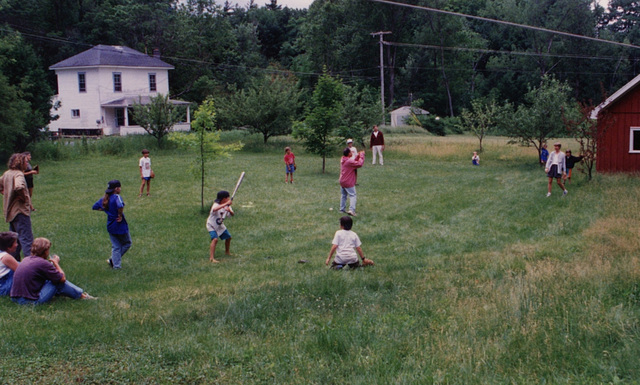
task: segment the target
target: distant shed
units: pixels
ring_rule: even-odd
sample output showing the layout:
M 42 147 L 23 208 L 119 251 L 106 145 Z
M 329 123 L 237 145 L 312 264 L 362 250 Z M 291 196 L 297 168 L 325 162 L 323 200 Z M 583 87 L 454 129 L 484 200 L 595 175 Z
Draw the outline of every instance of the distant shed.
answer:
M 426 115 L 430 113 L 425 110 L 415 107 L 408 106 L 404 106 L 394 110 L 390 113 L 391 117 L 391 125 L 392 127 L 404 125 L 409 125 L 411 124 L 409 120 L 412 113 L 416 115 Z
M 617 91 L 593 110 L 591 118 L 596 119 L 604 112 L 611 114 L 613 124 L 600 137 L 597 144 L 598 148 L 596 170 L 603 173 L 628 172 L 632 173 L 640 171 L 640 74 Z

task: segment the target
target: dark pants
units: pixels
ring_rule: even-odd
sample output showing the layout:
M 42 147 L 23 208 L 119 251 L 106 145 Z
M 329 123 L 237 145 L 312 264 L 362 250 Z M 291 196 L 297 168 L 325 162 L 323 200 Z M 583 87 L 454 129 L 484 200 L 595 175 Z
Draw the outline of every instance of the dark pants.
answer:
M 10 231 L 18 233 L 18 246 L 16 250 L 12 255 L 17 261 L 21 261 L 20 254 L 21 249 L 25 257 L 31 255 L 31 248 L 33 241 L 33 236 L 31 222 L 30 217 L 23 214 L 17 214 L 13 221 L 10 222 Z

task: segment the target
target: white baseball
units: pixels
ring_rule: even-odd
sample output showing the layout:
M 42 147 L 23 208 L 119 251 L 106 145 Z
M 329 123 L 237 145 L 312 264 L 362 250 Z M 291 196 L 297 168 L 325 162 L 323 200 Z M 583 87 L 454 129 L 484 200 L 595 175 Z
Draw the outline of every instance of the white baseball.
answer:
M 330 209 L 329 207 L 329 211 L 333 211 L 333 210 L 332 206 Z

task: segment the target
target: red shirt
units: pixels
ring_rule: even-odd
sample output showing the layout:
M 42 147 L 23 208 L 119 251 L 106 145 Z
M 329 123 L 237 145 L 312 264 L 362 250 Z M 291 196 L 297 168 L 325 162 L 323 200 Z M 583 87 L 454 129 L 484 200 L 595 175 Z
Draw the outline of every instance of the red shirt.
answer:
M 339 180 L 341 187 L 348 188 L 354 187 L 356 183 L 356 175 L 355 170 L 363 166 L 365 155 L 364 157 L 364 152 L 357 154 L 354 158 L 343 156 L 341 160 L 341 171 Z
M 295 155 L 291 152 L 289 153 L 284 155 L 284 161 L 286 165 L 291 165 L 295 163 Z

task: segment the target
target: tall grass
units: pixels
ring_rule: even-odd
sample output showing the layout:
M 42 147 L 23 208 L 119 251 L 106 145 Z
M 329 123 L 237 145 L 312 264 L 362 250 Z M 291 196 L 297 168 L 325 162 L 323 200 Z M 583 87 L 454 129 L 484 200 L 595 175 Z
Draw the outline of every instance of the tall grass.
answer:
M 359 171 L 358 212 L 353 229 L 362 238 L 365 255 L 377 261 L 375 267 L 357 271 L 329 272 L 323 263 L 338 225 L 338 160 L 330 160 L 326 175 L 321 173 L 321 158 L 306 154 L 287 138 L 276 138 L 272 147 L 236 153 L 231 160 L 218 160 L 207 186 L 210 202 L 218 189 L 232 189 L 241 170 L 248 173 L 234 203 L 237 215 L 225 221 L 232 235 L 232 258 L 220 255 L 221 265 L 208 264 L 208 238 L 204 226 L 206 215 L 199 212 L 199 185 L 186 170 L 193 154 L 168 151 L 152 156 L 156 173 L 151 198 L 138 198 L 137 152 L 118 156 L 91 155 L 58 162 L 43 161 L 36 182 L 34 224 L 35 235 L 49 237 L 70 280 L 101 299 L 92 303 L 61 299 L 37 308 L 24 308 L 0 298 L 0 328 L 4 331 L 0 346 L 0 383 L 189 383 L 378 384 L 595 383 L 635 383 L 640 376 L 639 277 L 640 182 L 637 177 L 600 175 L 590 184 L 577 172 L 565 199 L 554 186 L 554 196 L 546 198 L 546 179 L 531 150 L 506 145 L 503 138 L 489 138 L 480 168 L 469 165 L 474 138 L 389 133 L 384 167 L 368 164 Z M 89 210 L 112 178 L 120 178 L 134 245 L 124 259 L 123 271 L 110 271 L 105 262 L 110 250 L 103 214 Z M 292 144 L 297 155 L 296 184 L 284 184 L 282 144 Z M 237 141 L 241 134 L 233 133 L 223 140 Z

